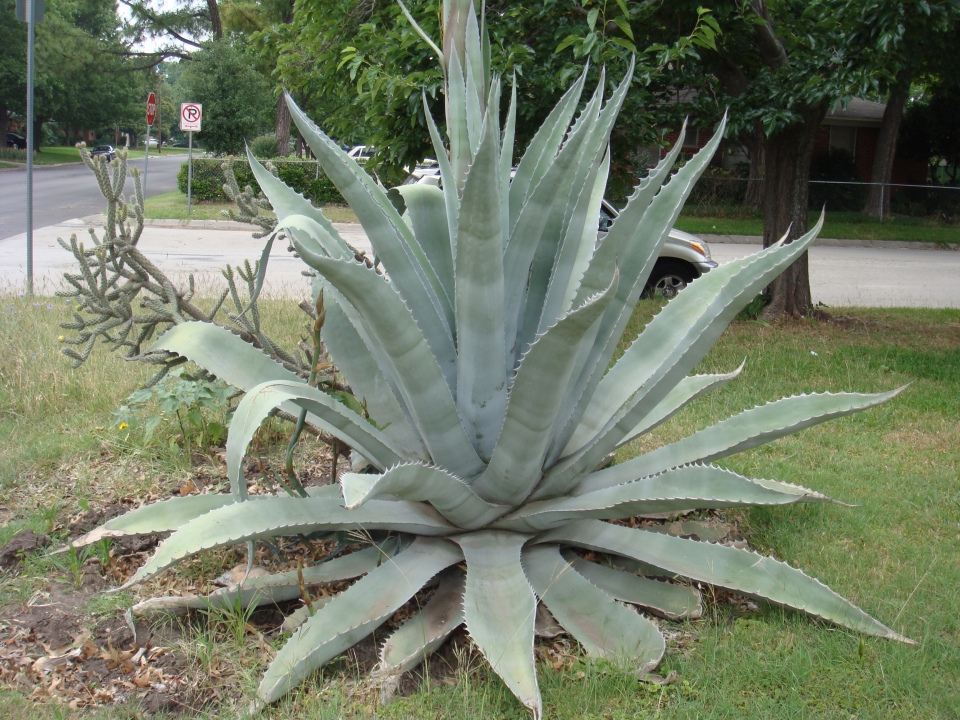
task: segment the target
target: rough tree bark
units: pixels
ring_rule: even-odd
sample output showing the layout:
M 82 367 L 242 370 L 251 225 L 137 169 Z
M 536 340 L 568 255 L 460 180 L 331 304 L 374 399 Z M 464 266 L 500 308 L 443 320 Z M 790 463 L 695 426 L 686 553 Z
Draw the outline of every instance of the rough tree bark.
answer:
M 747 150 L 749 162 L 749 168 L 747 186 L 745 198 L 745 205 L 761 211 L 764 194 L 764 172 L 765 138 L 761 123 L 756 120 L 752 132 L 741 133 L 741 142 Z
M 8 131 L 8 122 L 9 112 L 7 106 L 4 104 L 0 103 L 0 135 L 3 139 L 3 147 L 6 147 L 6 134 Z
M 896 76 L 896 82 L 891 91 L 884 112 L 878 137 L 875 158 L 872 170 L 871 181 L 866 202 L 862 212 L 869 216 L 879 218 L 889 215 L 889 189 L 884 190 L 882 185 L 890 182 L 895 155 L 897 137 L 912 79 L 912 71 L 903 68 Z
M 218 40 L 222 39 L 223 33 L 221 20 L 217 0 L 207 0 L 207 5 L 211 23 L 211 29 L 215 39 Z
M 282 91 L 277 100 L 275 121 L 276 157 L 285 157 L 288 153 L 288 147 L 291 122 L 291 117 L 289 109 L 285 100 Z
M 809 175 L 815 138 L 826 112 L 826 104 L 809 108 L 804 114 L 804 120 L 767 138 L 765 145 L 765 189 L 763 201 L 764 247 L 769 247 L 786 234 L 789 243 L 807 232 Z M 797 261 L 780 275 L 766 290 L 772 299 L 763 312 L 765 319 L 808 316 L 813 307 L 809 280 L 808 257 L 805 252 Z

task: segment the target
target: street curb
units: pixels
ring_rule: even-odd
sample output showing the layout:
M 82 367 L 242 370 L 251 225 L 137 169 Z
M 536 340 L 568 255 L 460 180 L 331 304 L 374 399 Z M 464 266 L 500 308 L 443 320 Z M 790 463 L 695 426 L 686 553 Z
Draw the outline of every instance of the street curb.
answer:
M 854 247 L 876 249 L 913 249 L 936 250 L 948 250 L 955 251 L 960 250 L 960 244 L 948 243 L 868 240 L 818 238 L 812 242 L 812 246 L 837 247 Z M 710 244 L 739 244 L 762 245 L 762 236 L 702 234 L 698 236 Z

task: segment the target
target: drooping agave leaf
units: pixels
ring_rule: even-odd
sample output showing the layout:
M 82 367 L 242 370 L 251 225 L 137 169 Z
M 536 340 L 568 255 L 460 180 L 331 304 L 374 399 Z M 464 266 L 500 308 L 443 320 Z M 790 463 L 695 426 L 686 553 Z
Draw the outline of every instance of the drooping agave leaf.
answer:
M 381 495 L 392 495 L 406 500 L 427 502 L 451 522 L 461 528 L 472 529 L 486 525 L 510 511 L 509 506 L 493 505 L 479 498 L 468 484 L 440 468 L 417 464 L 406 464 L 393 467 L 382 475 L 368 474 L 346 474 L 341 479 L 344 501 L 348 509 L 358 507 L 371 498 Z
M 181 613 L 191 609 L 204 609 L 219 608 L 230 610 L 238 606 L 244 608 L 292 600 L 301 597 L 300 576 L 305 587 L 354 578 L 369 573 L 393 556 L 397 544 L 393 541 L 387 541 L 381 546 L 372 546 L 347 555 L 305 568 L 298 574 L 297 570 L 248 578 L 240 585 L 219 589 L 205 596 L 192 595 L 150 598 L 134 605 L 131 610 L 135 618 L 155 613 Z
M 589 67 L 587 64 L 577 81 L 567 90 L 540 127 L 527 147 L 521 160 L 517 166 L 515 175 L 511 184 L 509 201 L 510 213 L 509 228 L 512 229 L 528 196 L 544 176 L 556 157 L 571 120 L 579 102 Z
M 258 690 L 259 697 L 266 702 L 273 702 L 304 680 L 311 673 L 368 635 L 391 616 L 432 578 L 447 567 L 461 560 L 463 556 L 455 544 L 446 540 L 420 537 L 409 548 L 381 565 L 321 608 L 299 628 L 277 654 L 266 672 Z
M 319 287 L 325 287 L 324 298 L 326 317 L 322 331 L 322 339 L 329 355 L 357 398 L 365 405 L 371 418 L 375 421 L 384 435 L 416 457 L 426 460 L 429 456 L 421 439 L 415 430 L 409 414 L 401 404 L 401 396 L 396 386 L 396 380 L 386 376 L 376 358 L 382 354 L 382 349 L 368 338 L 365 342 L 362 323 L 356 318 L 360 331 L 351 321 L 348 311 L 356 315 L 356 310 L 333 288 L 316 275 L 313 282 Z M 316 289 L 314 297 L 320 292 Z
M 649 477 L 568 497 L 529 503 L 495 523 L 494 527 L 523 532 L 534 532 L 555 527 L 578 518 L 612 519 L 646 514 L 757 505 L 780 505 L 801 502 L 822 502 L 826 499 L 822 495 L 808 496 L 801 492 L 781 490 L 754 482 L 734 472 L 713 466 L 701 465 L 689 465 L 680 467 Z
M 416 183 L 395 188 L 402 197 L 411 220 L 415 234 L 428 255 L 438 275 L 447 297 L 454 298 L 454 275 L 450 233 L 443 191 L 438 187 Z
M 913 642 L 882 624 L 817 580 L 788 565 L 749 551 L 618 526 L 594 520 L 578 520 L 546 533 L 537 542 L 561 543 L 631 557 L 689 578 L 797 609 L 859 632 L 907 642 Z
M 345 510 L 339 500 L 331 498 L 301 498 L 273 496 L 250 501 L 234 503 L 212 511 L 182 526 L 161 545 L 150 559 L 121 589 L 125 589 L 156 575 L 182 560 L 207 550 L 275 536 L 305 534 L 327 530 L 348 531 L 391 530 L 427 536 L 446 535 L 456 529 L 431 508 L 417 502 L 371 500 L 355 510 Z
M 470 635 L 492 667 L 518 699 L 539 719 L 542 714 L 542 703 L 536 678 L 533 645 L 536 598 L 521 566 L 521 549 L 529 536 L 506 532 L 480 531 L 456 537 L 467 563 L 466 591 L 464 597 L 465 622 Z
M 210 494 L 174 498 L 146 505 L 114 518 L 73 541 L 71 545 L 77 548 L 91 544 L 105 538 L 138 536 L 171 531 L 176 529 L 187 522 L 212 510 L 234 502 L 235 498 L 228 494 Z
M 537 339 L 521 362 L 511 390 L 505 419 L 487 469 L 473 484 L 478 494 L 493 501 L 513 505 L 520 503 L 536 485 L 540 478 L 542 465 L 550 438 L 550 432 L 581 342 L 602 313 L 616 290 L 619 277 L 615 274 L 610 285 L 604 293 L 591 299 L 581 307 L 569 314 Z
M 274 408 L 292 402 L 314 414 L 318 426 L 356 448 L 381 469 L 404 460 L 407 450 L 397 447 L 369 422 L 329 395 L 302 382 L 270 381 L 252 388 L 240 402 L 232 418 L 226 446 L 227 473 L 233 495 L 240 500 L 246 497 L 246 483 L 243 476 L 243 459 L 255 433 Z
M 453 310 L 443 293 L 439 279 L 411 230 L 402 220 L 385 193 L 358 164 L 306 117 L 290 96 L 286 95 L 292 118 L 326 173 L 356 213 L 378 258 L 382 261 L 400 295 L 409 305 L 415 315 L 424 335 L 437 357 L 448 362 L 455 362 L 452 347 Z
M 740 374 L 746 361 L 731 373 L 717 374 L 709 374 L 688 376 L 679 382 L 675 387 L 638 425 L 625 436 L 620 446 L 651 430 L 670 419 L 675 414 L 692 402 L 714 388 L 721 387 Z
M 822 217 L 810 233 L 788 245 L 780 243 L 744 259 L 721 266 L 703 276 L 686 288 L 656 316 L 600 383 L 568 447 L 576 447 L 587 438 L 583 447 L 553 467 L 541 490 L 554 496 L 564 494 L 576 484 L 579 475 L 598 464 L 669 392 L 706 354 L 732 319 L 767 284 L 802 255 L 822 227 Z
M 395 676 L 412 669 L 442 644 L 456 628 L 464 623 L 463 600 L 465 589 L 465 574 L 458 568 L 449 568 L 441 574 L 438 588 L 422 610 L 412 617 L 388 638 L 381 651 L 380 671 L 385 674 Z
M 507 389 L 503 328 L 503 291 L 504 283 L 500 209 L 499 162 L 499 123 L 493 107 L 484 119 L 482 139 L 464 185 L 460 208 L 455 266 L 457 349 L 457 405 L 470 433 L 471 440 L 483 460 L 490 457 L 505 413 Z
M 665 650 L 665 642 L 658 628 L 648 620 L 606 594 L 579 573 L 563 558 L 558 545 L 534 545 L 523 550 L 523 564 L 525 572 L 540 599 L 564 628 L 574 636 L 591 656 L 612 659 L 629 659 L 639 663 L 641 670 L 652 670 L 660 662 Z
M 700 592 L 691 586 L 671 583 L 638 576 L 634 574 L 585 560 L 569 550 L 564 552 L 563 556 L 573 567 L 576 571 L 608 595 L 618 600 L 642 606 L 669 619 L 694 619 L 701 616 L 703 610 Z
M 873 394 L 851 393 L 801 395 L 787 398 L 745 411 L 683 439 L 626 462 L 589 475 L 575 489 L 578 494 L 616 485 L 687 463 L 708 462 L 752 448 L 819 423 L 874 407 L 896 396 L 903 387 L 889 392 Z
M 334 260 L 315 255 L 295 242 L 298 251 L 306 263 L 321 273 L 327 281 L 338 289 L 360 314 L 371 337 L 383 350 L 391 372 L 398 382 L 400 392 L 406 407 L 410 410 L 415 426 L 434 462 L 465 478 L 473 477 L 482 471 L 483 464 L 469 440 L 458 413 L 455 402 L 436 359 L 427 345 L 414 318 L 393 287 L 374 271 L 361 264 Z

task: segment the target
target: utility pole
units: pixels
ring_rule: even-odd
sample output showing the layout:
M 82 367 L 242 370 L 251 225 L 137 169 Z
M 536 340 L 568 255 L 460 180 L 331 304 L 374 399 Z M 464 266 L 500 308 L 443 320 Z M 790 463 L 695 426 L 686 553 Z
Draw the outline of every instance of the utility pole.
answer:
M 44 12 L 44 0 L 17 0 L 16 11 L 17 19 L 27 24 L 27 139 L 26 155 L 27 159 L 26 180 L 26 294 L 32 297 L 34 288 L 33 283 L 33 154 L 36 142 L 34 130 L 34 102 L 35 24 L 42 21 Z

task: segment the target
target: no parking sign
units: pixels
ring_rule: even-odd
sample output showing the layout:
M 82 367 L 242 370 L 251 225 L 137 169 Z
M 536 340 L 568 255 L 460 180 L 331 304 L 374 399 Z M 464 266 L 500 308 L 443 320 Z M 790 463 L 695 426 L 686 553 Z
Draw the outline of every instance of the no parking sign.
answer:
M 180 130 L 186 132 L 200 131 L 202 118 L 202 104 L 196 103 L 182 103 L 180 114 Z

